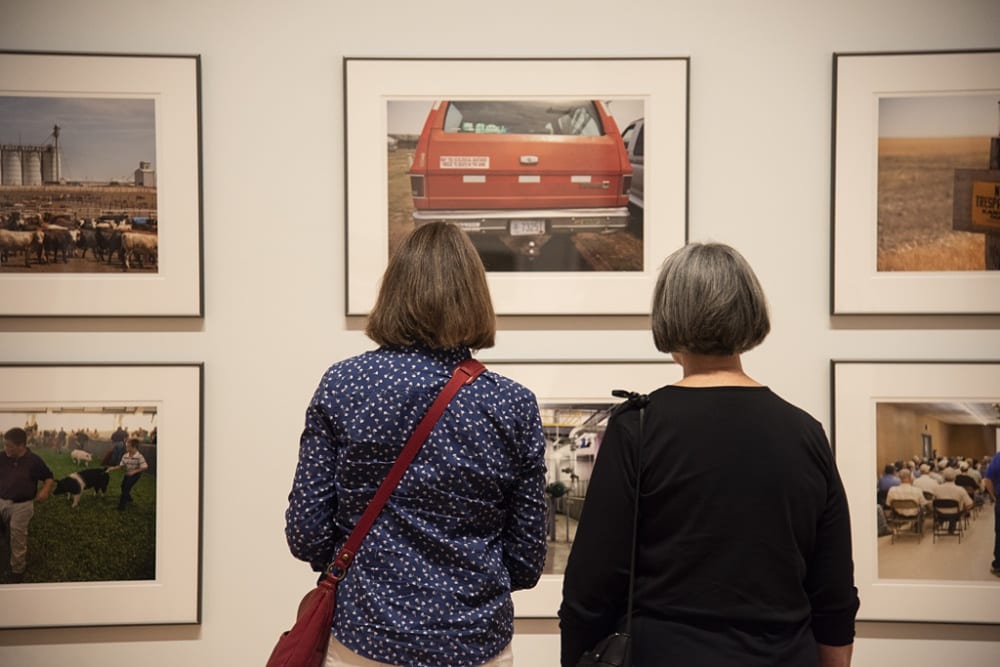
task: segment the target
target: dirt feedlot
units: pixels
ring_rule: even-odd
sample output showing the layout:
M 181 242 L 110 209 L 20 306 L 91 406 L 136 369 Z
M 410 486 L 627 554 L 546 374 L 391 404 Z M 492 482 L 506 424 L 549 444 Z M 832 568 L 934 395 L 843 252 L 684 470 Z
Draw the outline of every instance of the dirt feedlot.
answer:
M 97 220 L 100 216 L 113 213 L 131 218 L 157 218 L 157 189 L 152 187 L 69 185 L 47 185 L 43 186 L 0 186 L 0 223 L 6 223 L 16 211 L 23 217 L 40 216 L 66 216 L 76 219 Z M 110 262 L 106 258 L 100 262 L 89 249 L 83 257 L 79 248 L 64 264 L 60 255 L 59 261 L 39 264 L 35 255 L 30 258 L 30 268 L 25 267 L 23 254 L 6 257 L 0 269 L 0 273 L 96 273 L 123 272 L 123 265 L 117 252 Z M 130 272 L 156 273 L 156 266 L 147 261 L 140 266 L 132 265 Z

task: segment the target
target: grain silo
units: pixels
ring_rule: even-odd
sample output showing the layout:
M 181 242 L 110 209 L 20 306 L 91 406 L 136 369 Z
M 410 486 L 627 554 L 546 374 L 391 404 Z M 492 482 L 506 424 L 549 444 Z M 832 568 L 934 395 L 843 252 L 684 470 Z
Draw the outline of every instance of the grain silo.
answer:
M 22 180 L 21 152 L 19 147 L 14 146 L 4 146 L 0 151 L 0 184 L 5 185 L 21 185 Z
M 41 175 L 43 183 L 56 183 L 60 182 L 61 176 L 61 156 L 57 145 L 55 146 L 48 146 L 46 150 L 41 153 Z
M 36 147 L 26 147 L 21 152 L 21 159 L 22 175 L 21 184 L 27 186 L 37 186 L 42 184 L 41 151 Z
M 55 142 L 36 145 L 8 144 L 0 146 L 0 185 L 14 185 L 36 186 L 48 183 L 58 183 L 62 179 L 60 142 L 59 144 L 60 128 L 56 124 L 50 137 Z
M 61 168 L 61 152 L 59 140 L 61 128 L 57 125 L 54 125 L 52 134 L 53 144 L 46 146 L 42 156 L 42 180 L 46 183 L 56 183 L 60 182 L 62 177 Z

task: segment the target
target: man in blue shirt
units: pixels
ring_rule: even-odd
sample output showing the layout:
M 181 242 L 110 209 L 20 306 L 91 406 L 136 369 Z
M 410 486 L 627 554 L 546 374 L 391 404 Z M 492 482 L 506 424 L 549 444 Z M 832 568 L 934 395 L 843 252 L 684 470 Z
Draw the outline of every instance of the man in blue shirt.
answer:
M 896 467 L 892 464 L 887 464 L 884 469 L 883 475 L 879 479 L 877 483 L 877 503 L 884 508 L 887 507 L 886 498 L 889 489 L 902 483 L 896 473 Z
M 994 519 L 995 540 L 992 565 L 991 566 L 991 573 L 1000 577 L 1000 503 L 997 502 L 997 492 L 1000 487 L 1000 451 L 993 458 L 988 466 L 984 475 L 984 484 L 994 502 Z

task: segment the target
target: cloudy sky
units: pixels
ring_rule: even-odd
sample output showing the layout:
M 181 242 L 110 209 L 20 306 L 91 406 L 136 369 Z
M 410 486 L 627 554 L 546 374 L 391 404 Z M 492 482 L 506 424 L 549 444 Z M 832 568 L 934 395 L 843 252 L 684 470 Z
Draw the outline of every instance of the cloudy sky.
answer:
M 904 97 L 884 97 L 879 100 L 879 137 L 906 137 L 910 138 L 927 137 L 996 136 L 1000 133 L 999 92 L 981 94 L 944 94 Z
M 0 93 L 0 144 L 42 145 L 51 143 L 53 125 L 61 127 L 62 176 L 68 180 L 106 180 L 126 178 L 130 180 L 140 161 L 148 161 L 156 168 L 154 101 L 149 99 L 16 96 Z

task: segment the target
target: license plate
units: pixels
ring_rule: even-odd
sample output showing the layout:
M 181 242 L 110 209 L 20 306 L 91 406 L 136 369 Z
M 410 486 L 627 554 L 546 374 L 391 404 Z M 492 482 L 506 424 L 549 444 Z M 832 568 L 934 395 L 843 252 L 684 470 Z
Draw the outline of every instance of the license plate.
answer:
M 510 223 L 510 232 L 511 236 L 541 235 L 545 233 L 545 220 L 512 220 Z

